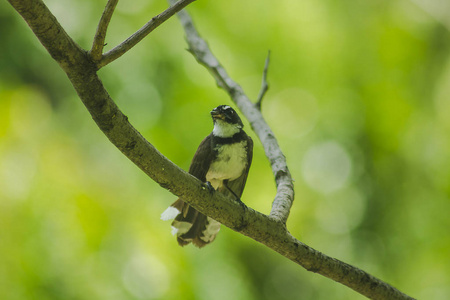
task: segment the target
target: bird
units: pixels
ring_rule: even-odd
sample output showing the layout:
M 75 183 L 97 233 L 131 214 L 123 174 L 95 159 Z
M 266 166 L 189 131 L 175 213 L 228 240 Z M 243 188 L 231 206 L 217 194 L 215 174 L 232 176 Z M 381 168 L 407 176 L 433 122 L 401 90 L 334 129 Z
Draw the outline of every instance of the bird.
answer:
M 210 188 L 234 198 L 238 202 L 245 207 L 241 199 L 252 161 L 253 151 L 253 140 L 243 131 L 244 126 L 239 116 L 233 108 L 227 105 L 219 105 L 210 112 L 214 126 L 212 131 L 200 144 L 190 164 L 189 173 L 205 183 Z M 179 245 L 184 246 L 191 243 L 196 247 L 201 248 L 215 240 L 221 224 L 215 220 L 201 213 L 180 198 L 179 198 L 161 214 L 161 219 L 165 221 L 173 219 L 172 225 L 172 234 L 176 236 Z

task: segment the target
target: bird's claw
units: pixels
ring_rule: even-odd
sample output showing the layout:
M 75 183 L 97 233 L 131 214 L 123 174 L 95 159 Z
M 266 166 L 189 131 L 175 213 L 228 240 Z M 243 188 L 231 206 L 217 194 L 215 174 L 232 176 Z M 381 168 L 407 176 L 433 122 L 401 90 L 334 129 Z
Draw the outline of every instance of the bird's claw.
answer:
M 238 197 L 236 200 L 242 208 L 244 211 L 245 212 L 246 212 L 248 208 L 245 204 L 246 203 L 243 203 Z
M 215 192 L 215 189 L 214 188 L 209 181 L 206 181 L 205 184 L 206 187 L 211 194 Z

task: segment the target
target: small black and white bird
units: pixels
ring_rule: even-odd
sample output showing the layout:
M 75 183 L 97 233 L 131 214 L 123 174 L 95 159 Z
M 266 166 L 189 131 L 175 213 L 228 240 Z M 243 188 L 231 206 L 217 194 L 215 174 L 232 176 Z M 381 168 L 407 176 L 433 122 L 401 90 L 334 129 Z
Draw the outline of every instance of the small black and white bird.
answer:
M 243 131 L 243 123 L 234 109 L 226 105 L 220 105 L 211 111 L 214 127 L 212 132 L 200 144 L 190 165 L 189 173 L 203 182 L 209 183 L 213 188 L 227 195 L 233 195 L 239 203 L 244 189 L 252 160 L 253 148 L 253 140 Z M 176 235 L 179 246 L 184 246 L 192 242 L 196 246 L 200 248 L 212 242 L 215 238 L 220 228 L 220 223 L 202 214 L 179 198 L 167 209 L 161 215 L 162 220 L 174 219 L 172 226 L 172 234 Z

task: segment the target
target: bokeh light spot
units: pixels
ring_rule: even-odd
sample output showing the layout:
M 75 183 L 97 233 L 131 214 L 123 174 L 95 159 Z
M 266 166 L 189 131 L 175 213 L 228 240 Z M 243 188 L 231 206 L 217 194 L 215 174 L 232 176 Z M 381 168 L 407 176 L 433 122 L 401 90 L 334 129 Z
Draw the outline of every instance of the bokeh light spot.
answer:
M 302 175 L 306 183 L 313 189 L 322 193 L 327 194 L 338 190 L 345 186 L 351 173 L 352 166 L 352 162 L 346 150 L 341 145 L 334 141 L 328 141 L 312 146 L 306 153 L 302 162 Z
M 169 276 L 165 265 L 152 256 L 147 254 L 138 254 L 133 256 L 127 264 L 123 273 L 123 282 L 127 290 L 134 296 L 139 299 L 159 299 L 167 292 L 169 285 Z

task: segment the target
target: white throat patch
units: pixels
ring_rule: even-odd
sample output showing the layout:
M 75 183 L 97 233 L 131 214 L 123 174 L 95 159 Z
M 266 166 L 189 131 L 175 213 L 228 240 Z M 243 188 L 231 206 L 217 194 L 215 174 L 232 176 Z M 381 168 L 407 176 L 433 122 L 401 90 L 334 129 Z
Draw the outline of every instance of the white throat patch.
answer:
M 214 122 L 214 126 L 213 133 L 215 136 L 227 138 L 232 137 L 232 136 L 240 131 L 242 127 L 238 124 L 230 124 L 222 120 L 218 119 Z

